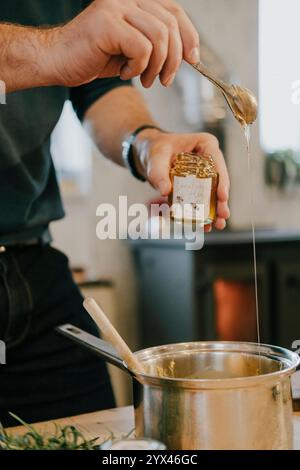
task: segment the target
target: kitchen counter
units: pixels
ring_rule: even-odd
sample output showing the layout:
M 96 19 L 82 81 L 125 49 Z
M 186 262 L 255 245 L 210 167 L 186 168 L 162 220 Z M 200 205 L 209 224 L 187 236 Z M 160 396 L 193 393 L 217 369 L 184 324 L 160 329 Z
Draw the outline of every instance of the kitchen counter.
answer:
M 241 231 L 237 230 L 225 230 L 221 232 L 215 231 L 209 234 L 205 234 L 205 246 L 241 245 L 252 244 L 253 240 L 251 230 L 245 230 Z M 256 244 L 274 244 L 300 242 L 300 234 L 299 230 L 288 230 L 266 229 L 255 229 Z M 129 240 L 129 244 L 135 249 L 139 248 L 142 246 L 163 246 L 165 247 L 184 246 L 187 240 L 183 239 L 172 239 L 173 227 L 171 224 L 171 239 L 158 239 L 152 238 L 133 240 Z
M 232 231 L 228 230 L 223 232 L 217 232 L 215 231 L 205 237 L 205 245 L 233 245 L 252 244 L 252 231 Z M 287 242 L 287 243 L 300 241 L 300 232 L 295 230 L 277 230 L 273 229 L 267 230 L 256 229 L 255 233 L 256 243 L 259 244 L 267 244 L 271 243 L 275 244 Z
M 91 439 L 97 436 L 99 436 L 102 442 L 108 439 L 111 431 L 117 439 L 118 438 L 127 435 L 133 431 L 134 427 L 134 416 L 132 407 L 124 407 L 111 410 L 108 410 L 86 414 L 73 417 L 55 420 L 55 423 L 62 425 L 74 425 L 84 434 L 87 439 Z M 300 412 L 295 412 L 293 417 L 294 423 L 294 434 L 295 442 L 294 446 L 296 450 L 300 450 Z M 41 431 L 49 431 L 54 430 L 53 422 L 46 422 L 44 423 L 39 423 L 34 426 Z M 13 428 L 9 428 L 9 432 L 16 432 L 21 433 L 25 429 L 21 426 Z

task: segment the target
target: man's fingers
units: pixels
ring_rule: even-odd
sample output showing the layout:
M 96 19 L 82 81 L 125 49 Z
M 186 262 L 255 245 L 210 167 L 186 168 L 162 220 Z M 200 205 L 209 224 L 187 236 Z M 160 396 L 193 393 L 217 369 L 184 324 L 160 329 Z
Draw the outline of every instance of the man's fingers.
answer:
M 118 55 L 120 52 L 128 59 L 126 65 L 122 68 L 120 73 L 121 79 L 126 80 L 131 79 L 142 74 L 148 66 L 152 53 L 153 47 L 150 40 L 139 31 L 128 23 L 124 21 L 123 23 L 115 25 L 115 36 L 119 38 Z
M 147 159 L 144 164 L 147 169 L 147 177 L 150 182 L 163 196 L 167 196 L 171 190 L 171 183 L 169 175 L 170 169 L 174 156 L 182 151 L 191 152 L 195 152 L 203 155 L 207 154 L 213 156 L 220 178 L 218 191 L 217 212 L 216 220 L 213 225 L 218 230 L 223 230 L 226 226 L 226 221 L 230 216 L 230 211 L 228 206 L 229 184 L 229 179 L 223 155 L 219 147 L 218 141 L 213 135 L 205 133 L 191 135 L 187 134 L 165 136 L 158 138 L 157 142 L 152 142 L 152 146 L 148 148 Z M 205 227 L 205 231 L 210 232 L 212 225 Z
M 170 86 L 171 85 L 182 62 L 183 56 L 183 48 L 177 19 L 171 13 L 156 2 L 145 0 L 141 0 L 140 5 L 142 9 L 155 16 L 158 16 L 168 29 L 169 38 L 168 43 L 169 45 L 167 58 L 160 75 L 161 83 L 166 86 Z
M 147 172 L 148 181 L 152 184 L 154 188 L 160 192 L 162 196 L 166 196 L 170 193 L 171 189 L 171 183 L 169 175 L 170 169 L 170 163 L 172 155 L 172 146 L 168 144 L 163 144 L 165 145 L 160 145 L 157 149 L 152 148 L 150 157 L 148 161 Z
M 160 75 L 160 80 L 162 84 L 166 86 L 170 86 L 173 82 L 175 78 L 177 72 L 182 62 L 183 50 L 179 32 L 178 25 L 175 23 L 173 28 L 169 30 L 169 45 L 168 56 Z
M 98 78 L 110 78 L 116 76 L 116 77 L 120 75 L 120 72 L 125 65 L 126 67 L 127 61 L 127 60 L 123 55 L 121 56 L 111 56 L 107 62 L 106 65 L 105 69 L 101 68 L 101 70 L 98 76 Z
M 226 227 L 226 220 L 222 218 L 218 217 L 215 222 L 214 225 L 214 227 L 218 230 L 224 230 Z M 213 228 L 211 224 L 210 225 L 206 225 L 204 228 L 205 233 L 211 233 Z
M 218 199 L 222 202 L 226 202 L 229 197 L 230 182 L 228 173 L 226 165 L 223 154 L 219 147 L 219 143 L 216 137 L 210 134 L 202 133 L 199 139 L 198 148 L 195 150 L 204 154 L 211 155 L 214 159 L 219 176 Z
M 183 58 L 188 62 L 192 64 L 200 61 L 200 44 L 199 35 L 195 27 L 182 7 L 172 0 L 155 0 L 159 3 L 171 13 L 176 19 L 178 23 L 182 41 L 183 49 Z
M 183 59 L 193 63 L 200 60 L 199 51 L 199 37 L 195 28 L 183 9 L 172 0 L 156 0 L 151 2 L 144 0 L 140 0 L 137 7 L 125 9 L 122 22 L 116 21 L 113 27 L 114 37 L 118 39 L 113 48 L 117 56 L 121 54 L 128 59 L 126 64 L 122 67 L 120 75 L 122 79 L 130 79 L 141 74 L 142 84 L 146 87 L 150 87 L 158 74 L 163 85 L 169 86 L 173 81 Z M 111 50 L 111 44 L 109 44 L 107 50 Z
M 226 227 L 226 222 L 225 220 L 221 218 L 217 218 L 217 219 L 214 225 L 217 230 L 224 230 Z
M 230 211 L 227 202 L 221 202 L 219 201 L 217 205 L 217 213 L 218 217 L 222 218 L 226 220 L 230 217 Z
M 135 28 L 145 35 L 152 44 L 152 53 L 148 65 L 141 78 L 142 83 L 144 87 L 150 87 L 153 83 L 157 75 L 159 75 L 168 57 L 169 33 L 167 26 L 161 21 L 151 14 L 141 9 L 137 8 L 129 12 L 125 17 L 126 21 Z

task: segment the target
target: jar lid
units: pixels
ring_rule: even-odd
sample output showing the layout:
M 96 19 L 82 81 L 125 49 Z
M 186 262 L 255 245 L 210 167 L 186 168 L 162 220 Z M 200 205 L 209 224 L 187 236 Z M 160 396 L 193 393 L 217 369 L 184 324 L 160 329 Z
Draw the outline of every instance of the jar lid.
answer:
M 183 152 L 177 154 L 172 168 L 180 168 L 188 170 L 189 168 L 193 168 L 195 172 L 195 170 L 202 172 L 206 174 L 216 174 L 217 172 L 216 165 L 214 160 L 212 156 L 207 154 L 199 154 L 191 152 Z

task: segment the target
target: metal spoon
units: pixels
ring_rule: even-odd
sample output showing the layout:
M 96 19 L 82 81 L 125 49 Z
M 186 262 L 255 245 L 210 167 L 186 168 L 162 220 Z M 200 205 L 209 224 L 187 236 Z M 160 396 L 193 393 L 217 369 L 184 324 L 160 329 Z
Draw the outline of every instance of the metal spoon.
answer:
M 256 119 L 258 106 L 256 98 L 250 90 L 236 85 L 231 85 L 226 83 L 214 76 L 208 68 L 200 62 L 192 65 L 193 67 L 204 76 L 220 89 L 226 100 L 234 116 L 239 122 L 244 127 L 253 123 Z

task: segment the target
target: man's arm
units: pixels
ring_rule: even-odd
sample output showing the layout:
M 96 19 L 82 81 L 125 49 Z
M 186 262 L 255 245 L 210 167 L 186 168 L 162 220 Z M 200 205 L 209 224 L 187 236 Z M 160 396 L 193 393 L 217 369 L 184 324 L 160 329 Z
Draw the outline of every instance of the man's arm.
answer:
M 7 93 L 19 90 L 43 86 L 50 85 L 56 81 L 47 52 L 51 45 L 51 38 L 56 28 L 48 29 L 43 29 L 7 24 L 0 24 L 0 78 L 5 84 Z
M 56 85 L 71 87 L 90 82 L 97 78 L 120 76 L 126 80 L 140 75 L 144 87 L 150 87 L 158 74 L 162 83 L 166 86 L 171 84 L 183 59 L 191 63 L 199 62 L 199 36 L 183 9 L 172 0 L 108 0 L 94 0 L 91 4 L 72 20 L 64 25 L 45 29 L 0 23 L 0 79 L 5 82 L 8 92 L 41 86 Z
M 122 155 L 122 143 L 124 139 L 142 125 L 158 125 L 153 119 L 149 111 L 141 94 L 132 86 L 126 87 L 116 87 L 92 104 L 85 114 L 84 121 L 84 125 L 103 154 L 107 156 L 112 160 L 119 165 L 123 166 Z
M 139 134 L 135 142 L 138 158 L 137 162 L 139 171 L 146 177 L 152 186 L 164 196 L 168 195 L 171 189 L 171 184 L 169 176 L 169 172 L 172 160 L 177 153 L 190 151 L 213 155 L 220 177 L 218 192 L 218 217 L 215 224 L 216 228 L 223 229 L 230 214 L 228 206 L 229 190 L 229 179 L 224 158 L 217 140 L 213 135 L 205 133 L 187 134 L 164 133 L 155 129 L 147 129 Z M 92 105 L 85 114 L 85 124 L 99 148 L 103 153 L 115 162 L 122 165 L 121 150 L 123 139 L 142 125 L 149 124 L 157 125 L 150 114 L 143 98 L 139 91 L 131 87 L 118 87 L 106 94 Z

